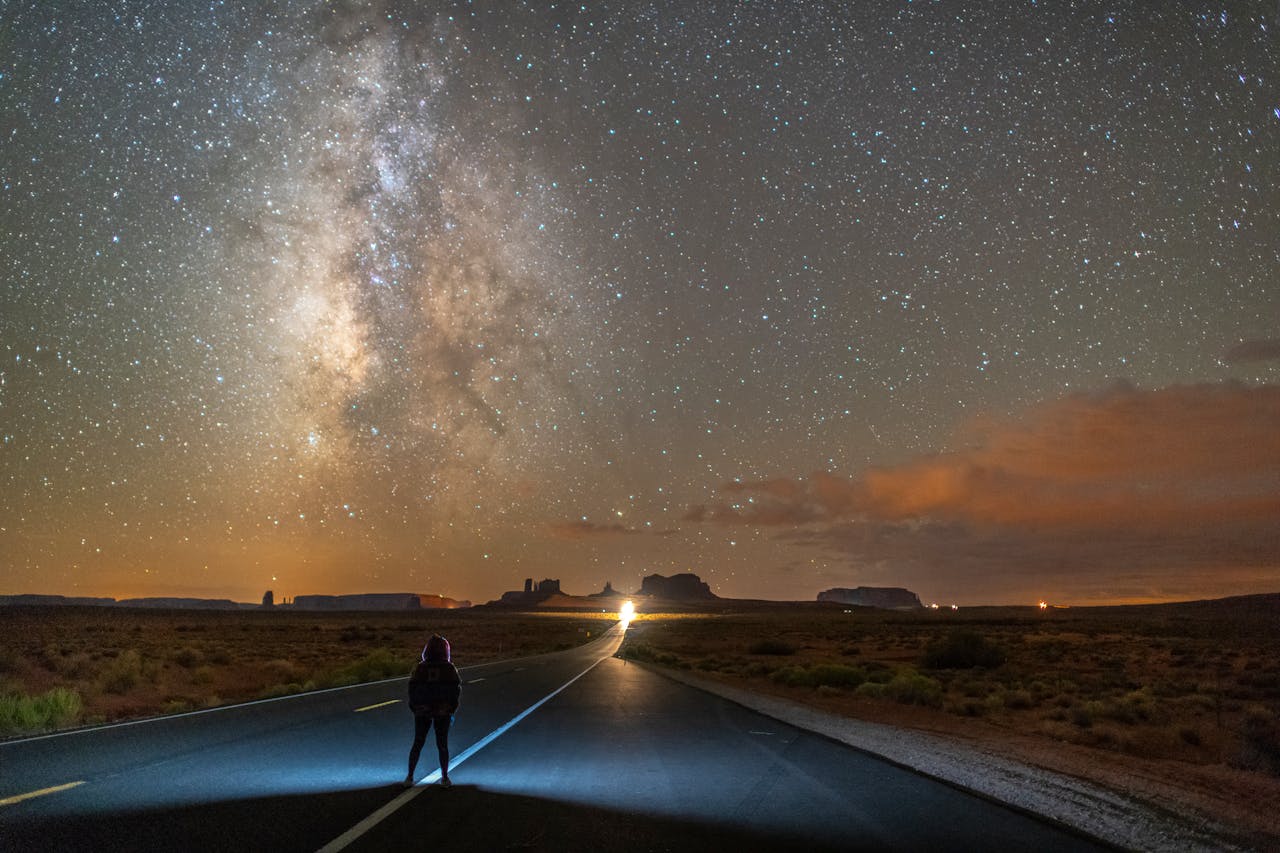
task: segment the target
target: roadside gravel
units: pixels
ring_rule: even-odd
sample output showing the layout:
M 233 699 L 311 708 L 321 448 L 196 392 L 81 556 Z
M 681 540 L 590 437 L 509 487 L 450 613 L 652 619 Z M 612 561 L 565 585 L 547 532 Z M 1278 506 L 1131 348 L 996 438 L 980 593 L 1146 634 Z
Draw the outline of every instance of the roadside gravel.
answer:
M 1250 849 L 1232 842 L 1230 828 L 1185 812 L 1176 812 L 1133 793 L 1118 791 L 1083 779 L 1021 763 L 944 736 L 839 716 L 777 697 L 759 694 L 676 670 L 633 662 L 658 674 L 718 696 L 801 729 L 817 733 L 899 765 L 979 795 L 1043 817 L 1113 845 L 1130 850 L 1157 851 L 1234 851 Z

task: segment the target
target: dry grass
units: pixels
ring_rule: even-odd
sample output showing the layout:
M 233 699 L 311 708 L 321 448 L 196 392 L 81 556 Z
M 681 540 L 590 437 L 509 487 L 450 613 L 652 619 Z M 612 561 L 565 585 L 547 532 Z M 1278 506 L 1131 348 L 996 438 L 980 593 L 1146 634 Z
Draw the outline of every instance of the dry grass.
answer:
M 570 648 L 605 630 L 614 614 L 514 614 L 470 610 L 405 612 L 309 613 L 283 611 L 157 611 L 88 607 L 0 608 L 0 736 L 186 710 L 408 674 L 428 636 L 435 631 L 449 637 L 459 666 Z
M 991 726 L 1127 755 L 1280 774 L 1280 614 L 1193 608 L 1093 608 L 1042 612 L 1021 608 L 996 608 L 904 614 L 867 610 L 793 606 L 672 621 L 642 620 L 629 630 L 623 655 L 664 665 L 687 668 L 853 716 L 892 720 L 900 704 L 919 706 L 950 717 L 979 718 Z

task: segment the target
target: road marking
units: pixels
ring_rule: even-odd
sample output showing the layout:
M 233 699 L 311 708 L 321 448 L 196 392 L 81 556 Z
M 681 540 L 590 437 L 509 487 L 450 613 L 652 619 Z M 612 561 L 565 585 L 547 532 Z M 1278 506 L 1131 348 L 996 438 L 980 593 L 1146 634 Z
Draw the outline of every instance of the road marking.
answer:
M 343 850 L 441 778 L 440 770 L 436 769 L 400 795 L 365 818 L 350 829 L 321 848 L 317 853 L 336 853 Z M 450 769 L 455 769 L 465 761 L 527 717 L 534 711 L 585 675 L 602 661 L 611 656 L 607 655 L 594 660 L 588 667 L 471 746 L 450 762 Z
M 402 700 L 395 699 L 355 709 L 355 712 L 363 712 L 399 703 Z
M 468 684 L 472 684 L 484 681 L 486 677 L 481 677 L 465 682 Z
M 71 789 L 79 786 L 85 784 L 83 780 L 63 784 L 9 797 L 4 799 L 0 799 L 0 806 L 12 805 L 27 800 Z

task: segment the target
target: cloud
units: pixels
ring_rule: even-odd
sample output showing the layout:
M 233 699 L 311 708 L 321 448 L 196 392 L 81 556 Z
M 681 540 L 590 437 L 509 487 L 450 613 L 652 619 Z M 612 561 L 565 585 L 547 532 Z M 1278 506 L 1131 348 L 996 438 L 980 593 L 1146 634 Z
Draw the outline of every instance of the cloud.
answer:
M 963 433 L 963 449 L 917 458 L 900 465 L 875 467 L 852 479 L 820 473 L 811 477 L 725 485 L 719 502 L 692 508 L 689 520 L 792 528 L 779 538 L 845 555 L 859 566 L 915 567 L 969 575 L 1029 572 L 1195 571 L 1200 568 L 1280 566 L 1280 386 L 1228 384 L 1177 386 L 1149 392 L 1121 385 L 1096 394 L 1075 395 L 1038 406 L 1016 420 L 975 420 Z
M 1246 341 L 1229 348 L 1223 356 L 1223 360 L 1229 363 L 1246 363 L 1263 361 L 1280 360 L 1280 339 L 1262 339 Z

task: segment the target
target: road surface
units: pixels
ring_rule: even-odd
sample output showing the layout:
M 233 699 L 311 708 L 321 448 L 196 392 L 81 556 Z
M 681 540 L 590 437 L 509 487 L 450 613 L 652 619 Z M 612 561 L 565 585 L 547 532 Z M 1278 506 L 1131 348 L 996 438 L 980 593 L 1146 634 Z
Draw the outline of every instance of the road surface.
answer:
M 419 787 L 401 789 L 412 728 L 400 679 L 167 718 L 0 744 L 0 850 L 451 850 L 777 850 L 781 849 L 1098 850 L 1081 837 L 612 658 L 621 634 L 615 629 L 591 644 L 567 652 L 462 669 L 464 698 L 451 735 L 453 789 L 435 787 L 435 751 L 430 737 L 418 769 Z

